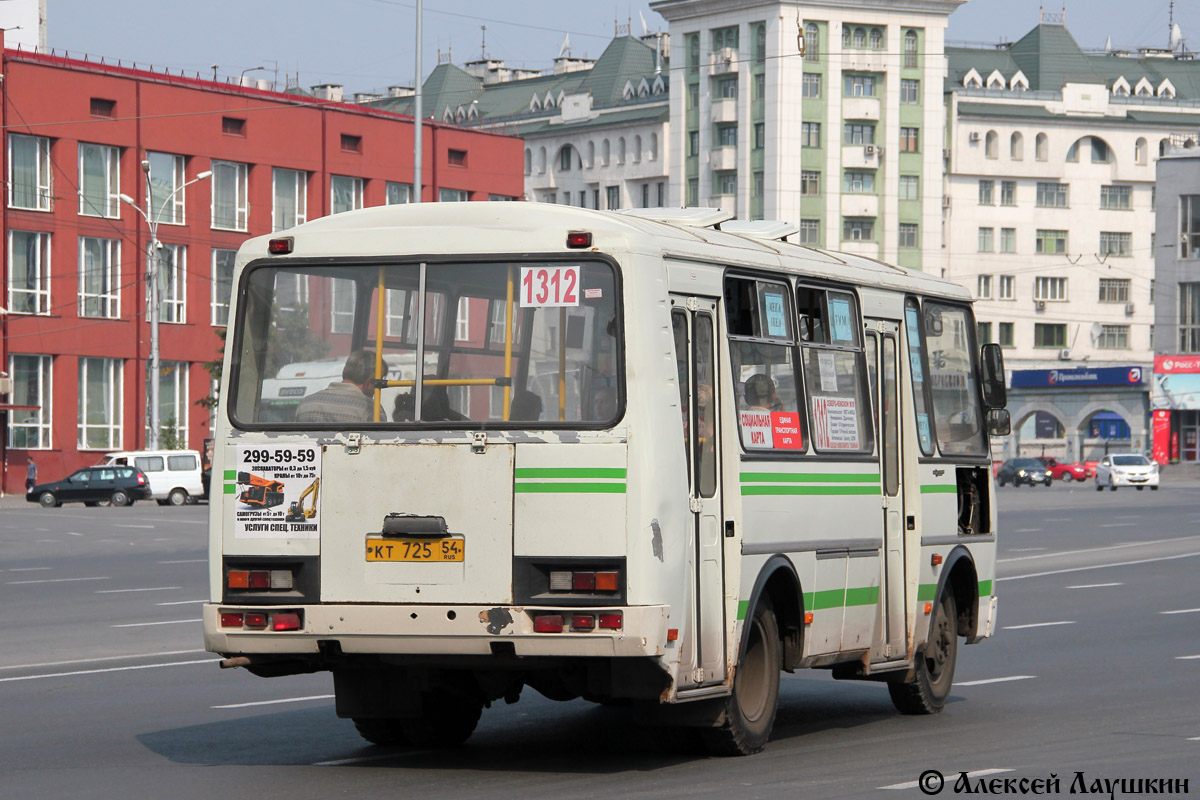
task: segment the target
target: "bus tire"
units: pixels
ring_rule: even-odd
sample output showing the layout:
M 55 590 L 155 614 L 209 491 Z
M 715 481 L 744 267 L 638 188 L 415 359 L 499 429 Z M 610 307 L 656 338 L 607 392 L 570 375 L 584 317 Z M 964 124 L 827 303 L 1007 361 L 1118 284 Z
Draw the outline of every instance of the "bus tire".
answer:
M 760 600 L 746 629 L 747 643 L 734 675 L 733 690 L 726 701 L 721 725 L 701 730 L 705 747 L 711 754 L 729 756 L 750 755 L 761 751 L 769 739 L 777 712 L 782 661 L 782 646 L 776 618 L 765 594 Z
M 385 718 L 355 718 L 353 721 L 356 729 L 361 736 L 370 743 L 380 746 L 391 746 L 404 745 L 409 743 L 404 727 L 404 720 Z
M 408 741 L 424 747 L 455 747 L 464 743 L 472 734 L 480 718 L 483 704 L 478 700 L 461 693 L 449 691 L 430 691 L 421 693 L 421 714 L 417 717 L 402 720 L 404 733 Z
M 952 589 L 948 584 L 943 590 L 941 598 L 935 608 L 928 640 L 919 654 L 911 680 L 888 682 L 889 693 L 896 708 L 903 714 L 935 714 L 941 711 L 950 695 L 957 656 L 957 609 Z

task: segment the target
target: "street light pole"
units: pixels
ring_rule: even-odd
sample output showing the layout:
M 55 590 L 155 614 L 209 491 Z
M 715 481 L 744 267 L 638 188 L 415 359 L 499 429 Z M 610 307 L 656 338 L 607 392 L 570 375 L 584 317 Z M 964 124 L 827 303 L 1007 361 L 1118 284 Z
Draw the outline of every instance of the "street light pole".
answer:
M 151 335 L 149 361 L 147 368 L 147 378 L 149 383 L 150 405 L 149 431 L 146 449 L 158 449 L 160 429 L 159 332 L 159 307 L 160 299 L 158 270 L 159 264 L 157 228 L 163 211 L 176 195 L 188 186 L 211 177 L 212 171 L 205 171 L 173 190 L 163 201 L 155 212 L 152 205 L 152 189 L 150 177 L 150 162 L 144 159 L 141 164 L 145 176 L 146 206 L 144 211 L 130 195 L 121 194 L 120 199 L 137 211 L 147 223 L 150 234 L 150 249 L 147 258 L 147 277 L 149 292 L 147 315 L 150 323 Z

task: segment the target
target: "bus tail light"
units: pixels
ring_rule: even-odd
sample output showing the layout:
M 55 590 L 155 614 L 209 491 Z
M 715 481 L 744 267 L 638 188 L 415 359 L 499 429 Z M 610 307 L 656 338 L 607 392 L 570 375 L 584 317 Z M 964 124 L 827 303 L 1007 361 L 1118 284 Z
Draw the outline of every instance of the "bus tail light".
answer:
M 299 630 L 301 625 L 299 612 L 282 612 L 273 614 L 271 620 L 271 628 L 275 631 L 284 631 Z
M 228 612 L 220 613 L 220 623 L 221 627 L 236 628 L 242 628 L 244 623 L 244 616 L 242 613 Z
M 292 253 L 294 248 L 294 241 L 293 237 L 282 237 L 280 238 L 270 239 L 268 243 L 268 252 L 272 255 L 282 254 L 284 255 Z
M 303 611 L 295 609 L 272 611 L 235 611 L 221 610 L 219 616 L 221 627 L 242 630 L 296 631 L 302 629 Z
M 268 618 L 266 613 L 258 612 L 244 613 L 244 627 L 254 629 L 265 629 L 267 626 Z
M 227 577 L 227 585 L 229 589 L 235 589 L 259 591 L 266 590 L 279 590 L 288 591 L 294 588 L 294 577 L 292 571 L 287 569 L 277 569 L 275 570 L 229 570 Z
M 570 231 L 567 235 L 566 246 L 571 249 L 581 249 L 591 247 L 592 243 L 592 233 L 587 231 Z
M 580 594 L 607 593 L 614 594 L 620 592 L 620 573 L 615 570 L 598 571 L 594 570 L 551 570 L 549 574 L 549 588 L 551 592 L 564 592 Z
M 593 630 L 596 625 L 596 617 L 592 614 L 574 614 L 571 618 L 571 628 L 574 630 Z
M 598 619 L 600 629 L 617 630 L 621 629 L 623 620 L 621 612 L 613 612 L 611 613 L 601 613 Z
M 563 618 L 561 614 L 539 614 L 534 617 L 534 628 L 535 632 L 550 633 L 557 633 L 562 632 L 564 626 L 563 622 Z

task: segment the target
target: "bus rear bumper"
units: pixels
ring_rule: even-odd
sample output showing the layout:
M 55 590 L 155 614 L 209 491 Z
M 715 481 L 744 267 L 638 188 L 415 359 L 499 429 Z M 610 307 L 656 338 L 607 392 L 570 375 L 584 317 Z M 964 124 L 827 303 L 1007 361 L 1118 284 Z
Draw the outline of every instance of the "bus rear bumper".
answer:
M 556 609 L 541 607 L 434 605 L 369 605 L 329 604 L 289 607 L 206 603 L 203 608 L 205 649 L 227 655 L 260 655 L 317 654 L 328 642 L 336 642 L 343 654 L 449 655 L 493 655 L 501 653 L 524 657 L 550 656 L 637 657 L 666 655 L 677 643 L 667 641 L 668 606 L 628 606 L 616 608 Z M 621 629 L 571 630 L 570 615 L 621 614 Z M 222 624 L 222 616 L 230 614 L 268 614 L 267 627 L 255 629 Z M 535 632 L 534 615 L 548 612 L 564 614 L 566 625 L 561 632 Z M 296 630 L 272 630 L 274 615 L 299 613 L 300 627 Z

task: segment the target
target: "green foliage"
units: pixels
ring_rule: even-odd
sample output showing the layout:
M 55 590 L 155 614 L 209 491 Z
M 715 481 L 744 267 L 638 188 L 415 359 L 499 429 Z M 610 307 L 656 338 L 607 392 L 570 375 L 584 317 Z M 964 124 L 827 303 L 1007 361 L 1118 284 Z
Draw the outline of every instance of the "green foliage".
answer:
M 160 449 L 169 450 L 179 450 L 184 449 L 184 442 L 178 433 L 176 420 L 173 414 L 162 421 L 159 433 L 159 445 Z

